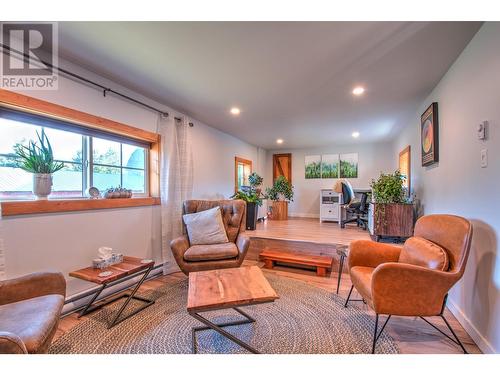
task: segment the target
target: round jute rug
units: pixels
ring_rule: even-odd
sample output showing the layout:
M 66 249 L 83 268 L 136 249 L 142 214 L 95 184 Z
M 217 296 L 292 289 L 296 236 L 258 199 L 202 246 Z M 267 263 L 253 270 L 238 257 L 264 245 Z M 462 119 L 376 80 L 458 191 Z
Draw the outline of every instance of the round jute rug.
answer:
M 267 278 L 280 297 L 273 303 L 245 307 L 241 308 L 256 319 L 256 323 L 229 327 L 225 329 L 240 339 L 249 343 L 262 353 L 274 354 L 285 353 L 333 354 L 352 353 L 370 353 L 375 319 L 357 307 L 354 303 L 344 309 L 344 298 L 303 282 L 266 273 Z M 149 293 L 142 294 L 156 300 L 155 304 L 108 330 L 107 323 L 122 301 L 111 304 L 91 315 L 62 336 L 51 345 L 50 353 L 83 353 L 87 354 L 100 353 L 136 353 L 140 354 L 179 353 L 191 353 L 191 328 L 201 324 L 185 312 L 188 284 L 187 279 L 167 284 Z M 211 330 L 197 332 L 199 353 L 246 353 L 246 351 L 221 335 Z M 220 322 L 242 319 L 234 310 L 222 310 L 202 314 L 213 321 Z M 377 343 L 377 353 L 398 353 L 398 349 L 392 338 L 384 332 Z M 129 307 L 133 308 L 138 306 L 131 303 Z

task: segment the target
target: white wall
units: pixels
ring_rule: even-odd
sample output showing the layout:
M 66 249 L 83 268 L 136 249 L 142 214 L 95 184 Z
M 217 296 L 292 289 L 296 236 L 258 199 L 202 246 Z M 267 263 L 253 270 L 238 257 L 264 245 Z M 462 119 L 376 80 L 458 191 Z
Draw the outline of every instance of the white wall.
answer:
M 372 178 L 377 178 L 380 172 L 390 172 L 393 168 L 394 160 L 397 160 L 397 154 L 393 154 L 392 144 L 388 143 L 360 143 L 349 145 L 333 145 L 329 147 L 325 147 L 305 149 L 288 149 L 269 151 L 267 153 L 267 158 L 265 180 L 265 185 L 268 186 L 272 183 L 273 154 L 282 153 L 292 153 L 292 184 L 294 187 L 294 201 L 289 206 L 289 216 L 312 217 L 319 217 L 319 201 L 320 189 L 333 187 L 338 179 L 305 179 L 305 155 L 314 155 L 344 153 L 358 153 L 358 178 L 349 180 L 354 188 L 368 189 Z
M 64 273 L 68 282 L 68 295 L 72 295 L 93 286 L 92 284 L 67 277 L 69 271 L 89 265 L 99 246 L 108 245 L 123 253 L 143 257 L 152 257 L 159 263 L 161 259 L 160 241 L 161 239 L 160 208 L 157 206 L 42 215 L 20 216 L 1 219 L 0 226 L 3 232 L 5 252 L 5 277 L 10 278 L 37 271 L 53 269 Z M 258 162 L 258 149 L 236 138 L 205 125 L 194 119 L 195 126 L 191 128 L 193 144 L 194 188 L 193 198 L 212 198 L 227 197 L 234 192 L 234 156 L 240 156 Z M 58 91 L 26 91 L 24 94 L 121 122 L 150 131 L 156 131 L 157 117 L 155 113 L 136 105 L 110 95 L 103 97 L 102 93 L 79 82 L 60 77 Z M 152 101 L 69 63 L 62 61 L 62 65 L 71 70 L 167 111 L 174 117 L 182 114 Z
M 412 182 L 418 197 L 422 200 L 424 214 L 449 213 L 464 216 L 472 221 L 474 229 L 472 250 L 463 280 L 452 289 L 448 305 L 483 351 L 500 353 L 500 257 L 498 244 L 500 233 L 500 111 L 499 98 L 500 76 L 500 23 L 486 23 L 480 30 L 418 110 L 414 122 L 405 129 L 394 143 L 394 154 L 410 143 L 412 147 Z M 420 115 L 433 100 L 439 103 L 439 126 L 440 160 L 438 165 L 425 168 L 421 167 L 419 121 Z M 477 140 L 476 127 L 483 120 L 489 120 L 489 139 L 485 142 Z M 487 168 L 480 168 L 480 149 L 488 149 L 489 163 Z
M 227 198 L 234 194 L 234 157 L 237 156 L 252 161 L 254 171 L 261 173 L 258 163 L 259 159 L 259 149 L 234 137 L 207 126 L 198 126 L 191 129 L 194 155 L 193 197 L 203 199 L 218 199 Z

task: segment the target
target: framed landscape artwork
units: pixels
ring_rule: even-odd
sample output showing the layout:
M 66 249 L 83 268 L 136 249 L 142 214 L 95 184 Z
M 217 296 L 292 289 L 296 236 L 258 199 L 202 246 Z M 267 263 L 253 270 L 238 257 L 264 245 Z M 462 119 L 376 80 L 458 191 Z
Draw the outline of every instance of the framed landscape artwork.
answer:
M 358 153 L 348 153 L 344 154 L 305 155 L 305 179 L 317 179 L 354 178 L 358 177 Z
M 358 153 L 350 153 L 348 154 L 340 154 L 340 178 L 358 178 Z
M 312 179 L 321 178 L 321 155 L 308 155 L 306 156 L 305 157 L 305 178 L 308 179 Z
M 321 160 L 321 178 L 338 178 L 339 174 L 339 154 L 325 154 L 327 155 L 322 155 Z
M 434 101 L 421 116 L 421 144 L 422 162 L 422 166 L 429 166 L 439 161 L 439 157 L 438 118 L 438 103 Z

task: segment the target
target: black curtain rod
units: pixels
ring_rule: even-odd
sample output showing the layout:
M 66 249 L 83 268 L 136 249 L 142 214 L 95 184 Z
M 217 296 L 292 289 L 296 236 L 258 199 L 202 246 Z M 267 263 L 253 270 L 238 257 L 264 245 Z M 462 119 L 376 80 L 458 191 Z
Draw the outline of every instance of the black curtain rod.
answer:
M 163 116 L 167 117 L 169 116 L 168 112 L 163 111 L 149 105 L 112 89 L 95 82 L 91 80 L 74 73 L 62 68 L 53 65 L 47 62 L 40 60 L 43 64 L 67 75 L 87 83 L 95 86 L 103 90 L 103 95 L 106 96 L 106 93 L 109 92 L 127 100 L 147 108 L 153 111 L 157 112 Z M 16 53 L 24 57 L 24 61 L 31 59 L 31 56 L 22 52 L 12 48 L 0 42 L 0 46 L 5 50 Z M 192 123 L 189 124 L 192 126 Z
M 182 118 L 176 117 L 174 117 L 175 120 L 179 122 L 182 121 Z M 190 122 L 187 124 L 191 127 L 195 126 L 194 125 L 192 122 Z

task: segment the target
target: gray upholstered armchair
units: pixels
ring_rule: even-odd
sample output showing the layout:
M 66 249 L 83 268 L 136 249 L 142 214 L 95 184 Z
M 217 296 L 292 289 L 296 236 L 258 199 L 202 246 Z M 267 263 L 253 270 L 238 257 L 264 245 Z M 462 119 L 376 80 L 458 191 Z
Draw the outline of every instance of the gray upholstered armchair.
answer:
M 194 213 L 210 209 L 218 206 L 221 210 L 224 225 L 229 241 L 229 243 L 208 245 L 197 245 L 191 246 L 187 234 L 171 241 L 170 245 L 175 259 L 180 269 L 186 274 L 190 272 L 214 269 L 239 267 L 242 263 L 245 257 L 249 247 L 250 239 L 241 232 L 245 232 L 246 214 L 246 203 L 241 200 L 189 200 L 184 202 L 183 209 L 184 214 Z
M 58 326 L 60 316 L 64 303 L 66 288 L 65 279 L 61 273 L 49 272 L 42 272 L 28 275 L 13 279 L 0 282 L 0 353 L 19 354 L 39 354 L 47 352 Z

